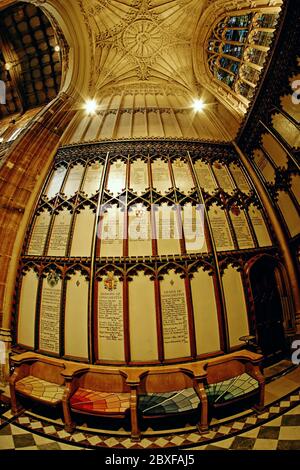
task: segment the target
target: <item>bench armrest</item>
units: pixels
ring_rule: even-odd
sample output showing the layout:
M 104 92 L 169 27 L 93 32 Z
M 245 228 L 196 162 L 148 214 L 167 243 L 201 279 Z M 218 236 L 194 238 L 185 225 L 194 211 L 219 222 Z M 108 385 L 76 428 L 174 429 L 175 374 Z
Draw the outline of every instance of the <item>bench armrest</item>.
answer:
M 66 379 L 64 380 L 71 380 L 77 376 L 89 370 L 89 367 L 85 366 L 78 366 L 68 365 L 64 364 L 65 367 L 66 368 L 61 371 L 61 375 Z
M 65 381 L 65 385 L 64 400 L 68 401 L 71 396 L 75 393 L 79 386 L 79 375 L 89 370 L 89 368 L 85 366 L 84 367 L 80 366 L 72 366 L 68 365 L 65 369 L 61 371 L 61 375 L 62 375 Z
M 23 363 L 17 365 L 16 366 L 12 375 L 10 376 L 9 381 L 10 385 L 13 386 L 20 380 L 29 375 L 29 364 Z
M 25 362 L 20 361 L 20 363 L 16 365 L 15 369 L 13 373 L 10 377 L 9 380 L 9 384 L 11 401 L 11 405 L 13 414 L 15 414 L 19 412 L 22 408 L 20 404 L 17 399 L 16 392 L 16 383 L 22 379 L 30 374 L 30 364 L 27 363 L 30 361 L 23 361 Z
M 246 364 L 246 372 L 252 377 L 258 381 L 259 387 L 259 402 L 257 406 L 255 407 L 260 411 L 264 410 L 265 390 L 265 378 L 262 373 L 261 370 L 260 365 L 256 364 L 252 364 L 250 362 Z
M 250 362 L 249 362 L 245 364 L 246 372 L 254 378 L 260 383 L 264 383 L 265 381 L 265 379 L 261 371 L 260 365 L 258 364 L 254 364 Z
M 34 362 L 39 360 L 39 357 L 33 353 L 29 352 L 28 352 L 21 354 L 12 356 L 10 360 L 15 366 L 19 366 L 22 364 L 27 363 Z

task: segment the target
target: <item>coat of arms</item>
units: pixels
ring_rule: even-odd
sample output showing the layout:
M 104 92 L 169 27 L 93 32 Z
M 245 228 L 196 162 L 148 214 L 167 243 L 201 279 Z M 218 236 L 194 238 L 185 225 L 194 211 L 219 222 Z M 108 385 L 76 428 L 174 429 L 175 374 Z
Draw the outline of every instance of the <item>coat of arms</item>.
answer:
M 53 288 L 58 284 L 59 280 L 59 276 L 57 272 L 53 270 L 51 270 L 48 274 L 47 278 L 47 282 L 50 287 Z
M 240 215 L 240 211 L 241 212 L 239 207 L 235 205 L 231 207 L 231 211 L 233 215 L 237 216 Z
M 115 289 L 116 289 L 118 280 L 117 279 L 114 275 L 113 273 L 108 273 L 106 278 L 104 280 L 104 288 L 107 290 L 111 291 Z

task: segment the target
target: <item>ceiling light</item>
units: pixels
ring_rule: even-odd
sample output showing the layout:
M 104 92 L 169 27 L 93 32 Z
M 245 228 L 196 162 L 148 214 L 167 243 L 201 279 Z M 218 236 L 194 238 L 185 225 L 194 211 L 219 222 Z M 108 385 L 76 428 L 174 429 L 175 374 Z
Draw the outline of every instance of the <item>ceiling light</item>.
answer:
M 5 63 L 5 70 L 9 71 L 11 69 L 12 65 L 10 62 L 6 62 L 8 63 Z
M 97 102 L 94 100 L 87 100 L 85 104 L 85 109 L 87 113 L 88 114 L 95 114 L 97 109 Z
M 55 45 L 54 49 L 56 53 L 57 52 L 60 52 L 60 46 L 59 45 Z
M 196 112 L 200 112 L 204 110 L 205 105 L 202 99 L 196 99 L 195 101 L 194 99 L 193 107 Z

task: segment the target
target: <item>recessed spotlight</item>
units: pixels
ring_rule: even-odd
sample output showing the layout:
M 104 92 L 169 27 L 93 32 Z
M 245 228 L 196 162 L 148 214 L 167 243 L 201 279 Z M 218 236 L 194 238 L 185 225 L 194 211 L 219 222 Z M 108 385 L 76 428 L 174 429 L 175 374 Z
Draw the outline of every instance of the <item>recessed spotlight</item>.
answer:
M 97 102 L 94 100 L 87 100 L 85 104 L 85 109 L 87 113 L 88 114 L 95 114 L 97 109 Z
M 54 49 L 56 53 L 57 52 L 61 52 L 59 51 L 61 50 L 59 45 L 55 45 Z
M 9 71 L 11 69 L 12 65 L 10 62 L 6 62 L 8 63 L 5 63 L 5 70 Z
M 202 99 L 196 99 L 195 101 L 194 99 L 193 107 L 196 112 L 200 112 L 204 110 L 205 104 Z

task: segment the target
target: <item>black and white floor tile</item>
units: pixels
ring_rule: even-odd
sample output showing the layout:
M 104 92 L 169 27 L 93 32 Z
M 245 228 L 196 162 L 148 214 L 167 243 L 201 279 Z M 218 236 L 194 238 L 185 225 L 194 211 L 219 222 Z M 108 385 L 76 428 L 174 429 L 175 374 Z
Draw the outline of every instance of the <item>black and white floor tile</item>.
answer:
M 208 433 L 201 435 L 195 429 L 184 432 L 176 432 L 169 434 L 144 436 L 139 443 L 130 441 L 130 436 L 123 433 L 114 435 L 102 434 L 93 429 L 78 428 L 71 434 L 66 432 L 60 420 L 52 421 L 32 414 L 26 411 L 17 416 L 13 416 L 9 411 L 3 414 L 0 423 L 0 450 L 66 450 L 111 449 L 158 449 L 174 448 L 200 450 L 300 450 L 300 388 L 267 407 L 262 414 L 257 415 L 252 411 L 235 419 L 231 418 L 226 421 L 213 425 Z
M 300 450 L 300 405 L 299 405 L 280 416 L 267 422 L 260 426 L 253 427 L 250 431 L 243 432 L 236 436 L 221 440 L 217 442 L 193 448 L 195 449 L 204 450 L 282 450 Z

